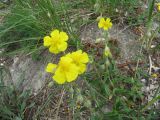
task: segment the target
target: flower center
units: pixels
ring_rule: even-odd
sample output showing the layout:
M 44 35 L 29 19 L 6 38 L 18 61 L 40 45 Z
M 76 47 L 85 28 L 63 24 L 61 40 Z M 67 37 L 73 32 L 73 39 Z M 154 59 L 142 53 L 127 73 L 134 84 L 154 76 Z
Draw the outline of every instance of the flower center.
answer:
M 108 27 L 109 24 L 106 22 L 104 22 L 104 26 L 107 27 Z
M 60 66 L 63 71 L 68 71 L 69 67 L 69 65 L 66 61 L 66 63 L 62 62 L 61 61 Z

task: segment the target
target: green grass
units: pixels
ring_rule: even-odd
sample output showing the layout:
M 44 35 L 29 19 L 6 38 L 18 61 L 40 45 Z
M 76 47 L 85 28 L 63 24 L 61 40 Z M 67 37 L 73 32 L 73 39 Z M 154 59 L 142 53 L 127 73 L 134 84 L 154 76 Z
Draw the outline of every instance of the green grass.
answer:
M 58 29 L 66 31 L 72 36 L 71 41 L 75 41 L 73 40 L 78 38 L 77 37 L 72 29 L 72 27 L 69 22 L 68 16 L 66 14 L 66 9 L 67 9 L 63 2 L 63 1 L 59 4 L 55 2 L 51 2 L 50 0 L 37 0 L 36 3 L 33 3 L 29 0 L 27 1 L 29 2 L 24 2 L 20 0 L 15 3 L 11 8 L 11 13 L 7 14 L 5 18 L 4 23 L 0 29 L 1 47 L 5 48 L 10 52 L 16 49 L 16 50 L 20 48 L 28 49 L 28 51 L 33 49 L 36 48 L 32 46 L 41 46 L 42 44 L 42 40 L 45 35 L 49 34 L 52 29 Z M 77 43 L 76 41 L 72 44 Z M 63 17 L 60 16 L 65 16 Z
M 122 11 L 129 8 L 124 6 L 128 6 L 130 7 L 129 11 L 133 11 L 134 7 L 138 3 L 136 0 L 130 1 L 125 2 L 127 1 L 122 0 L 119 2 L 115 1 L 117 0 L 112 1 L 108 0 L 108 1 L 99 0 L 95 1 L 96 0 L 82 1 L 69 1 L 61 0 L 61 2 L 57 2 L 49 0 L 36 0 L 35 2 L 31 2 L 31 0 L 24 1 L 20 0 L 15 0 L 15 4 L 11 6 L 11 12 L 5 16 L 4 24 L 0 27 L 0 33 L 1 43 L 2 45 L 7 43 L 9 44 L 2 46 L 9 50 L 6 51 L 13 51 L 16 47 L 16 49 L 23 48 L 25 49 L 26 45 L 28 50 L 32 50 L 34 48 L 28 46 L 37 45 L 42 45 L 41 42 L 44 36 L 49 33 L 52 29 L 58 29 L 66 31 L 70 34 L 71 38 L 71 44 L 75 46 L 79 43 L 79 39 L 77 35 L 81 26 L 88 23 L 88 22 L 93 21 L 84 17 L 84 19 L 80 20 L 82 18 L 81 13 L 76 10 L 78 10 L 82 11 L 85 7 L 87 13 L 88 12 L 98 14 L 96 15 L 97 17 L 99 13 L 94 6 L 96 4 L 105 4 L 104 9 L 106 10 L 102 10 L 104 14 L 106 13 L 111 16 L 115 13 L 115 8 L 120 9 L 119 6 L 123 7 Z M 16 42 L 16 44 L 14 44 L 14 42 L 19 40 L 20 41 L 24 39 L 26 39 L 27 40 L 22 42 Z M 37 38 L 35 37 L 39 37 L 39 39 L 31 40 L 28 41 L 27 39 L 34 38 Z M 73 19 L 73 22 L 71 22 L 71 19 Z

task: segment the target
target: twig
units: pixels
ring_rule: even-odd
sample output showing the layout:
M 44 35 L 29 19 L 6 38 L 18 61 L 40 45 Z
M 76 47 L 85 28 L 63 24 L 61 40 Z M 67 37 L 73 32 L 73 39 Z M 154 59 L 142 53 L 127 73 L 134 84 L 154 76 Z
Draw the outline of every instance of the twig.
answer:
M 56 115 L 55 120 L 58 120 L 58 117 L 60 106 L 62 102 L 65 90 L 64 87 L 61 94 L 61 97 L 58 104 L 56 113 L 55 117 Z
M 136 65 L 138 63 L 135 61 L 136 62 L 132 61 L 126 61 L 126 62 L 121 64 L 117 64 L 118 68 L 122 68 L 126 66 L 128 66 L 128 64 L 132 65 Z M 139 61 L 139 64 L 144 64 L 144 62 L 143 61 Z
M 152 61 L 150 55 L 149 56 L 149 66 L 150 64 L 149 71 L 149 75 L 151 75 L 151 71 L 153 66 L 152 63 Z

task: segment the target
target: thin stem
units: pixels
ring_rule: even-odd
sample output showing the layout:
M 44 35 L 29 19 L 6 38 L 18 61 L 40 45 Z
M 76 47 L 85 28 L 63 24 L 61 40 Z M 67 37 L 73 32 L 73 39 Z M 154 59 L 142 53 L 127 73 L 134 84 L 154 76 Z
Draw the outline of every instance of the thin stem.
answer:
M 154 7 L 155 0 L 151 0 L 153 1 L 150 3 L 149 13 L 148 20 L 148 25 L 150 25 L 150 23 L 152 19 L 152 15 Z M 146 26 L 149 27 L 150 27 L 150 26 Z
M 152 16 L 154 8 L 155 0 L 152 0 L 149 4 L 149 12 L 147 24 L 147 29 L 145 37 L 146 41 L 146 46 L 148 50 L 149 48 L 150 35 L 148 34 L 152 34 L 149 32 L 151 32 L 152 18 Z M 149 38 L 148 39 L 148 37 L 149 37 Z
M 65 90 L 63 86 L 63 89 L 61 93 L 61 97 L 58 104 L 56 113 L 55 117 L 56 115 L 56 120 L 58 120 L 58 117 L 60 106 L 62 102 Z
M 160 90 L 160 83 L 159 81 L 159 85 L 155 93 L 153 98 L 155 98 L 159 92 Z

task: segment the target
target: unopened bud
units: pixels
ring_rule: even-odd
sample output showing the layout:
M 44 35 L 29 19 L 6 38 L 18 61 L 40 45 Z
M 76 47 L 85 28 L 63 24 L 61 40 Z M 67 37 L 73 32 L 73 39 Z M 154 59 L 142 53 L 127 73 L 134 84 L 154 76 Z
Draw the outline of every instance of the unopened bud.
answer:
M 110 63 L 108 59 L 105 63 L 106 66 L 109 66 L 110 64 Z
M 99 21 L 102 17 L 103 16 L 98 16 L 96 20 L 97 21 Z
M 77 97 L 77 102 L 78 102 L 82 103 L 83 101 L 84 100 L 82 95 L 80 93 Z
M 90 108 L 91 108 L 91 101 L 90 100 L 86 100 L 84 104 L 85 107 Z
M 52 80 L 50 83 L 49 81 L 48 87 L 51 88 L 53 86 L 54 82 Z
M 106 57 L 112 57 L 112 55 L 108 46 L 106 44 L 105 48 L 104 53 Z
M 147 32 L 147 35 L 150 39 L 151 35 L 151 32 Z
M 74 93 L 74 89 L 72 87 L 69 89 L 70 93 L 74 94 L 72 93 Z
M 104 65 L 100 65 L 100 67 L 103 71 L 105 69 L 105 65 L 103 64 Z
M 47 15 L 50 19 L 51 15 L 48 11 Z

